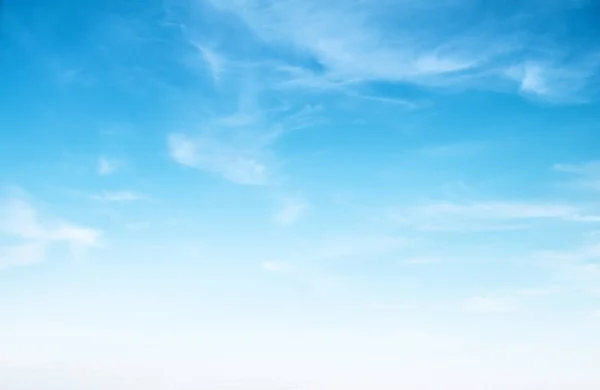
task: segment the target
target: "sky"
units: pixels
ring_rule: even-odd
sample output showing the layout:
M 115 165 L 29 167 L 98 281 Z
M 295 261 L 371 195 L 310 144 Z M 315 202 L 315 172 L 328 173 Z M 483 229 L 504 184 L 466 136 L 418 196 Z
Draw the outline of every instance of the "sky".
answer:
M 96 0 L 5 0 L 0 11 L 0 388 L 15 390 L 210 390 L 221 389 L 368 390 L 480 390 L 590 390 L 600 388 L 600 146 L 600 3 L 593 0 L 326 0 Z

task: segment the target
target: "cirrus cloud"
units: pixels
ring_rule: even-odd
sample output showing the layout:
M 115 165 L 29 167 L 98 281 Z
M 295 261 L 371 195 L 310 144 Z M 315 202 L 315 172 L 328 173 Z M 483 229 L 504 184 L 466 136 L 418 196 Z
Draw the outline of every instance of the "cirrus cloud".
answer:
M 76 225 L 69 222 L 58 220 L 41 220 L 39 214 L 26 200 L 18 198 L 12 198 L 1 202 L 0 207 L 0 235 L 18 243 L 0 246 L 0 267 L 6 267 L 31 264 L 43 261 L 46 257 L 47 252 L 52 246 L 66 244 L 73 255 L 81 254 L 91 247 L 98 246 L 101 235 L 101 231 L 92 228 Z

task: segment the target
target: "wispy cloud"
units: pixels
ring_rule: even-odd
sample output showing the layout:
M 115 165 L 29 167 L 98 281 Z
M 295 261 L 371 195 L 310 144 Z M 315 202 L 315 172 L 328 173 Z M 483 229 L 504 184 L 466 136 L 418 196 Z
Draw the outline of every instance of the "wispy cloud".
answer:
M 309 285 L 319 290 L 325 289 L 330 292 L 334 290 L 341 291 L 344 284 L 343 279 L 327 270 L 329 261 L 343 261 L 355 259 L 367 260 L 371 257 L 376 257 L 391 253 L 408 245 L 408 241 L 405 237 L 381 234 L 346 234 L 317 238 L 311 242 L 304 242 L 301 247 L 286 248 L 281 254 L 283 260 L 264 261 L 260 265 L 264 271 L 275 273 L 292 275 L 295 281 Z
M 537 254 L 537 257 L 542 260 L 546 261 L 561 268 L 566 267 L 572 270 L 576 270 L 585 273 L 593 273 L 593 267 L 588 269 L 588 265 L 594 265 L 595 263 L 600 261 L 600 243 L 593 242 L 591 243 L 587 243 L 569 250 L 555 251 L 543 251 Z
M 44 260 L 45 257 L 46 247 L 38 242 L 31 242 L 22 244 L 0 246 L 0 269 L 16 266 L 21 266 L 38 263 Z
M 598 289 L 600 285 L 600 243 L 596 240 L 575 245 L 571 248 L 562 250 L 540 251 L 533 256 L 534 260 L 554 274 L 557 280 L 561 281 L 573 291 L 587 294 L 593 296 L 597 295 Z
M 417 150 L 417 153 L 426 157 L 433 158 L 458 157 L 465 157 L 472 156 L 485 151 L 487 147 L 487 144 L 483 142 L 473 141 L 464 141 L 460 142 L 456 142 L 445 144 L 428 146 Z
M 36 263 L 44 260 L 48 249 L 57 244 L 66 244 L 74 255 L 79 254 L 89 248 L 97 245 L 101 235 L 100 230 L 80 226 L 64 221 L 47 221 L 41 222 L 37 211 L 25 200 L 18 198 L 12 198 L 0 204 L 0 233 L 13 240 L 17 240 L 17 244 L 0 246 L 0 267 L 6 267 Z
M 235 14 L 266 44 L 276 46 L 287 45 L 313 59 L 320 67 L 301 66 L 298 62 L 288 62 L 288 85 L 333 88 L 374 81 L 404 82 L 438 87 L 455 86 L 511 90 L 501 85 L 508 83 L 516 83 L 516 90 L 542 98 L 557 101 L 574 101 L 583 92 L 597 72 L 599 63 L 594 56 L 595 48 L 583 48 L 576 53 L 557 37 L 543 52 L 523 43 L 537 39 L 529 24 L 538 16 L 534 11 L 526 23 L 521 15 L 507 14 L 456 29 L 456 24 L 474 3 L 446 2 L 442 5 L 422 4 L 413 1 L 397 2 L 376 2 L 345 1 L 321 2 L 308 0 L 272 1 L 246 1 L 224 2 L 211 0 L 216 8 Z M 426 16 L 439 11 L 442 6 L 444 18 L 431 18 Z M 559 15 L 560 9 L 553 9 L 554 16 Z M 394 15 L 394 24 L 386 15 Z
M 275 214 L 274 219 L 276 223 L 282 226 L 289 226 L 295 223 L 308 211 L 309 207 L 309 203 L 304 200 L 300 199 L 292 198 L 286 198 L 283 202 L 281 209 Z
M 118 170 L 119 166 L 119 162 L 115 160 L 107 158 L 108 157 L 101 157 L 98 159 L 97 170 L 98 174 L 102 176 L 106 176 L 110 175 L 114 173 Z
M 520 89 L 524 92 L 531 93 L 542 96 L 550 94 L 551 90 L 547 82 L 547 70 L 538 65 L 530 64 L 525 64 L 522 69 L 519 76 L 516 77 L 520 80 Z
M 234 183 L 244 185 L 264 185 L 268 183 L 270 177 L 270 173 L 259 152 L 219 141 L 206 136 L 190 136 L 183 134 L 175 133 L 168 136 L 168 145 L 170 157 L 177 163 L 218 175 Z
M 389 303 L 375 302 L 368 305 L 370 309 L 381 311 L 410 311 L 415 310 L 419 307 L 415 304 L 409 303 Z
M 574 222 L 600 222 L 600 218 L 595 209 L 581 205 L 565 203 L 506 201 L 492 201 L 490 202 L 466 202 L 462 203 L 446 202 L 436 202 L 424 204 L 414 207 L 397 210 L 392 213 L 391 217 L 399 222 L 413 226 L 423 230 L 507 230 L 527 228 L 530 223 L 543 220 L 554 220 Z
M 375 255 L 390 252 L 402 247 L 408 244 L 408 240 L 404 237 L 384 234 L 353 234 L 349 235 L 341 235 L 328 238 L 316 247 L 313 257 L 317 259 L 322 259 L 324 260 L 350 257 Z
M 570 217 L 577 212 L 577 208 L 573 206 L 560 204 L 546 203 L 510 202 L 487 202 L 479 203 L 461 204 L 446 202 L 425 205 L 418 210 L 427 215 L 452 215 L 472 219 L 525 219 L 548 218 L 563 218 Z
M 264 261 L 262 265 L 263 270 L 270 272 L 285 273 L 294 273 L 297 269 L 295 266 L 289 263 L 281 261 Z
M 411 265 L 426 265 L 437 264 L 443 262 L 443 260 L 437 257 L 414 257 L 401 261 L 402 264 Z
M 99 194 L 92 195 L 92 199 L 105 202 L 126 202 L 139 200 L 146 199 L 144 195 L 131 191 L 117 191 L 113 192 L 109 191 L 105 191 Z
M 493 314 L 508 313 L 513 311 L 517 308 L 514 303 L 508 300 L 499 298 L 483 296 L 475 296 L 468 298 L 463 302 L 463 306 L 466 311 L 474 313 Z
M 524 289 L 516 291 L 518 292 L 515 293 L 520 296 L 535 297 L 546 296 L 551 294 L 556 290 L 550 289 Z
M 308 51 L 326 65 L 332 78 L 399 80 L 422 76 L 456 72 L 476 66 L 479 56 L 471 52 L 472 57 L 450 49 L 451 44 L 443 45 L 442 40 L 429 51 L 415 52 L 416 41 L 405 31 L 397 31 L 396 42 L 382 39 L 385 32 L 375 27 L 376 23 L 368 17 L 373 15 L 373 11 L 380 12 L 379 4 L 371 4 L 375 9 L 369 9 L 362 4 L 354 2 L 327 4 L 310 1 L 267 2 L 257 3 L 243 1 L 224 4 L 215 1 L 216 6 L 225 8 L 236 13 L 265 41 L 283 41 Z M 330 25 L 335 25 L 337 29 L 331 29 Z M 370 57 L 369 62 L 361 60 Z
M 261 96 L 253 87 L 240 87 L 233 92 L 236 97 L 233 111 L 216 105 L 204 115 L 199 126 L 197 125 L 190 131 L 171 132 L 167 139 L 169 155 L 176 162 L 241 185 L 260 186 L 270 184 L 276 179 L 276 160 L 272 151 L 273 143 L 284 133 L 291 130 L 295 122 L 292 117 L 299 112 L 279 112 L 272 106 L 265 107 L 260 103 Z M 231 107 L 231 102 L 225 105 Z
M 596 191 L 600 191 L 600 161 L 592 161 L 578 164 L 555 164 L 553 168 L 557 171 L 569 174 L 574 178 L 573 183 L 576 186 L 582 189 Z
M 225 70 L 227 60 L 215 51 L 210 48 L 195 41 L 191 41 L 191 44 L 197 49 L 213 80 L 217 83 L 220 79 L 222 74 Z
M 560 102 L 573 102 L 582 101 L 580 94 L 587 86 L 597 71 L 600 63 L 596 61 L 585 65 L 553 64 L 534 62 L 526 62 L 522 65 L 516 66 L 507 70 L 507 76 L 517 81 L 521 92 L 551 101 Z
M 331 261 L 343 261 L 356 259 L 367 260 L 392 253 L 408 245 L 410 241 L 404 237 L 393 235 L 367 233 L 363 234 L 355 233 L 316 238 L 310 242 L 305 242 L 294 250 L 287 248 L 282 253 L 286 261 L 267 261 L 260 264 L 264 271 L 293 275 L 294 280 L 312 287 L 323 292 L 341 292 L 347 288 L 345 281 L 337 275 L 327 270 Z M 397 306 L 395 310 L 409 308 Z
M 304 105 L 300 107 L 285 105 L 260 105 L 260 95 L 252 92 L 243 92 L 235 111 L 231 114 L 211 114 L 206 116 L 202 125 L 195 131 L 169 133 L 167 140 L 167 144 L 170 157 L 176 162 L 223 178 L 236 184 L 257 186 L 273 184 L 278 180 L 279 163 L 273 149 L 274 144 L 283 136 L 289 133 L 315 125 L 322 110 L 320 105 Z
M 553 168 L 558 171 L 580 175 L 589 176 L 600 176 L 600 161 L 592 161 L 579 164 L 555 164 Z

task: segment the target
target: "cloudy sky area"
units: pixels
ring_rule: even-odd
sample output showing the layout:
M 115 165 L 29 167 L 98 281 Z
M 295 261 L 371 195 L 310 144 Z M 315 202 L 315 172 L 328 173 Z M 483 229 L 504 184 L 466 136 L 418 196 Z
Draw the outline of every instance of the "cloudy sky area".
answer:
M 600 141 L 600 3 L 590 0 L 436 0 L 164 0 L 134 1 L 4 0 L 0 22 L 0 388 L 15 390 L 343 389 L 588 390 L 600 388 Z

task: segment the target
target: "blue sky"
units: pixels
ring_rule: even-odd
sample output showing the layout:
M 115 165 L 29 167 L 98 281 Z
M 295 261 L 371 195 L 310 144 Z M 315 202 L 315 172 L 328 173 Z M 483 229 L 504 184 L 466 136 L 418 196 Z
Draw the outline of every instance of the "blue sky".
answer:
M 95 389 L 358 389 L 598 389 L 600 381 L 594 362 L 600 361 L 600 138 L 600 5 L 592 0 L 436 1 L 397 0 L 291 0 L 5 1 L 0 16 L 0 388 L 25 390 Z

